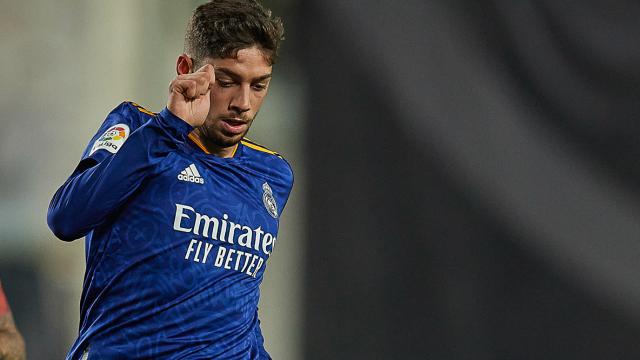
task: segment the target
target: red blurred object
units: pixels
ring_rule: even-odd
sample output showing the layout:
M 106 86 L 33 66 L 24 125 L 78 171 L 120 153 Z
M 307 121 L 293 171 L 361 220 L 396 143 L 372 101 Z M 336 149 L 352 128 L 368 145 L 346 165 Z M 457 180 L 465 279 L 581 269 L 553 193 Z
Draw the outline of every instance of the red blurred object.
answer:
M 4 315 L 10 311 L 8 303 L 6 299 L 6 297 L 3 291 L 1 283 L 0 284 L 0 316 Z

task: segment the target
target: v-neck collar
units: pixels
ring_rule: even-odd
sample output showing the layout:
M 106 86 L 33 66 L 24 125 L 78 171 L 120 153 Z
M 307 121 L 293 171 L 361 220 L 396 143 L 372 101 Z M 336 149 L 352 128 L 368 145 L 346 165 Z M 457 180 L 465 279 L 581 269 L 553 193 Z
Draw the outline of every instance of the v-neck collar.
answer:
M 206 155 L 207 158 L 215 158 L 223 161 L 226 160 L 230 160 L 239 158 L 242 146 L 241 141 L 237 143 L 231 157 L 226 158 L 218 156 L 209 152 L 199 139 L 192 133 L 189 133 L 187 137 L 190 141 L 192 147 L 195 147 L 197 152 Z

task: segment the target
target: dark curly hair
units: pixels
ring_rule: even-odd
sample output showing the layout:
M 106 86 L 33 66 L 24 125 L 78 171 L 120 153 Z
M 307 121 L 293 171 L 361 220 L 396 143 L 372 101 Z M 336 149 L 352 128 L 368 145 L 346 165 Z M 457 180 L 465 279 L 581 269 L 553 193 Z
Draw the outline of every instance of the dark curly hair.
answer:
M 257 0 L 213 0 L 200 6 L 195 9 L 188 25 L 185 37 L 184 52 L 193 58 L 196 63 L 201 63 L 206 57 L 217 58 L 226 58 L 235 57 L 239 50 L 257 45 L 262 48 L 270 64 L 274 64 L 277 59 L 277 53 L 280 43 L 284 38 L 284 29 L 280 17 L 272 17 L 271 10 L 264 8 Z

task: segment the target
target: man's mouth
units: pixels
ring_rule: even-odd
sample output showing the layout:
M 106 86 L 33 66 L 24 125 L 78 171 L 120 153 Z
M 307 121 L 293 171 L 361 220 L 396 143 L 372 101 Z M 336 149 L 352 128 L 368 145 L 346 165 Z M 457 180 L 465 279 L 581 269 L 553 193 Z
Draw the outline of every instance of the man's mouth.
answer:
M 247 121 L 237 118 L 222 118 L 221 121 L 223 130 L 228 133 L 235 135 L 244 133 L 247 127 Z

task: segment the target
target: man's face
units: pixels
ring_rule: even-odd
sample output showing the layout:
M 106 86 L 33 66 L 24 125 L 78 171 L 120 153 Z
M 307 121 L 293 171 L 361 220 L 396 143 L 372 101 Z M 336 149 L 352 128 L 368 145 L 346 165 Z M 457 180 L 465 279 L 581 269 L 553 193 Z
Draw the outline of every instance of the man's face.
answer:
M 215 66 L 215 84 L 210 91 L 210 109 L 206 120 L 201 129 L 204 136 L 218 146 L 223 147 L 229 147 L 235 145 L 245 136 L 258 112 L 267 93 L 272 69 L 262 49 L 255 47 L 238 50 L 236 58 L 209 58 L 205 61 Z

